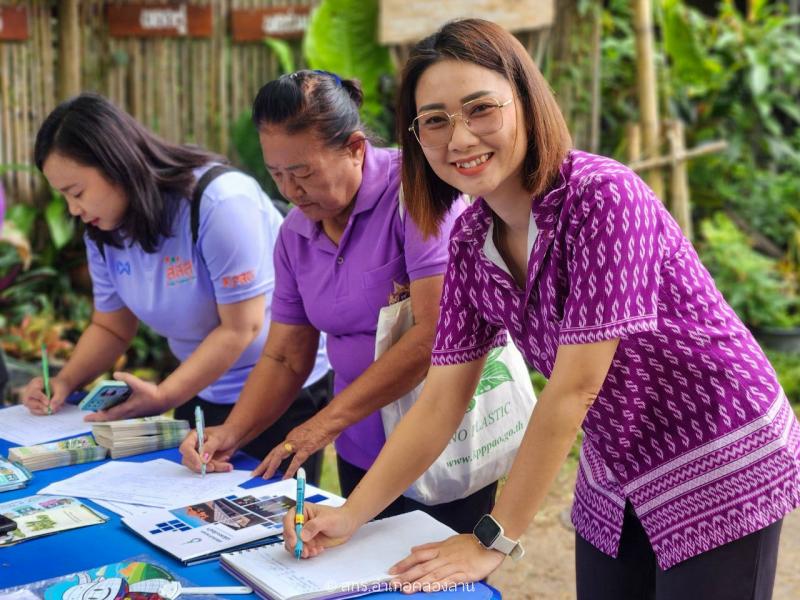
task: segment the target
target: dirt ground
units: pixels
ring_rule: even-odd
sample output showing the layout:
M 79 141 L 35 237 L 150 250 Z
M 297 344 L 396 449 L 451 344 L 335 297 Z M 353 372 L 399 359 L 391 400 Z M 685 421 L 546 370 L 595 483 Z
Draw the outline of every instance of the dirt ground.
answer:
M 518 564 L 506 560 L 500 570 L 489 578 L 489 583 L 500 590 L 505 600 L 571 600 L 575 598 L 574 579 L 574 534 L 567 526 L 575 476 L 575 465 L 565 465 L 560 474 L 544 506 L 522 539 L 527 554 Z M 799 600 L 800 591 L 800 511 L 795 511 L 784 520 L 773 600 Z

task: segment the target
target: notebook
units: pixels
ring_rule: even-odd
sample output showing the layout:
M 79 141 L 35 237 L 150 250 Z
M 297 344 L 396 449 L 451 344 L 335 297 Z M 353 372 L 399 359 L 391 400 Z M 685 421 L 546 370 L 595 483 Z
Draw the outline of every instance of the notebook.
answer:
M 409 554 L 413 546 L 443 540 L 457 533 L 420 510 L 364 524 L 346 544 L 331 548 L 314 558 L 297 560 L 280 544 L 223 554 L 220 559 L 221 565 L 236 578 L 254 589 L 260 597 L 271 600 L 320 600 L 350 598 L 376 591 L 387 591 L 386 583 L 391 579 L 388 569 Z
M 147 541 L 167 552 L 187 566 L 216 558 L 223 552 L 281 541 L 283 515 L 295 505 L 296 481 L 291 479 L 247 489 L 236 488 L 226 496 L 169 509 L 155 509 L 141 514 L 125 517 L 122 522 Z M 344 499 L 306 484 L 306 501 L 336 506 L 343 503 Z

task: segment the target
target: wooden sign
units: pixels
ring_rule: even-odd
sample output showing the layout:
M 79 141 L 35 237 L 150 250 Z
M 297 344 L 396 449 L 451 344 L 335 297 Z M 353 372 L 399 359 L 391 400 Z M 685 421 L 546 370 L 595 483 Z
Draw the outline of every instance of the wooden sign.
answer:
M 310 6 L 287 6 L 262 9 L 233 9 L 232 14 L 232 34 L 234 42 L 245 42 L 262 41 L 265 37 L 282 38 L 286 39 L 302 37 L 308 26 L 310 11 Z
M 170 3 L 171 4 L 126 5 L 112 4 L 107 6 L 107 13 L 110 36 L 116 37 L 211 37 L 213 26 L 213 14 L 211 5 L 204 6 Z
M 5 6 L 0 8 L 0 41 L 23 41 L 28 39 L 28 26 L 27 13 L 25 7 L 19 6 L 15 7 Z
M 510 31 L 526 31 L 551 26 L 555 16 L 555 0 L 440 0 L 433 2 L 426 0 L 380 0 L 379 39 L 382 44 L 404 44 L 413 43 L 434 32 L 448 21 L 458 18 L 480 18 L 495 22 Z

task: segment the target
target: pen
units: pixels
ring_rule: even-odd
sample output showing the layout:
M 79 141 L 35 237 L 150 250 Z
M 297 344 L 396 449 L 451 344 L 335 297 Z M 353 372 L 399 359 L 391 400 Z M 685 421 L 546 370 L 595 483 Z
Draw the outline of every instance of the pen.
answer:
M 304 522 L 304 500 L 306 475 L 303 468 L 299 468 L 296 475 L 297 486 L 296 499 L 295 529 L 297 539 L 294 552 L 296 560 L 300 558 L 302 554 L 303 544 L 301 537 L 301 533 Z
M 41 351 L 41 355 L 43 379 L 45 391 L 48 401 L 47 414 L 49 415 L 53 413 L 50 405 L 51 393 L 49 377 L 49 368 L 46 344 L 42 342 Z
M 198 453 L 201 459 L 201 477 L 204 477 L 206 473 L 206 464 L 203 457 L 204 453 L 203 447 L 204 443 L 204 415 L 201 406 L 197 405 L 195 408 L 195 415 L 196 429 L 198 440 Z

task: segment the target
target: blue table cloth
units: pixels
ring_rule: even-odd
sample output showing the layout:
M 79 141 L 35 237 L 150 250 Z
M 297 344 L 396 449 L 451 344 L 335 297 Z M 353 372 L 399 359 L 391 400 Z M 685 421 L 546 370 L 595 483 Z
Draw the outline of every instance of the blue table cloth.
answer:
M 92 508 L 111 517 L 107 523 L 58 533 L 0 549 L 0 589 L 20 585 L 88 569 L 142 555 L 147 555 L 177 575 L 201 586 L 239 584 L 215 561 L 187 567 L 159 549 L 147 543 L 122 524 L 119 516 L 87 500 Z M 33 480 L 23 489 L 0 493 L 0 503 L 32 495 L 51 483 L 62 480 L 99 465 L 100 461 L 34 472 Z M 391 592 L 373 594 L 364 597 L 376 600 L 394 600 L 413 598 L 432 600 L 479 600 L 500 599 L 500 593 L 484 583 L 477 583 L 472 591 L 464 591 L 407 595 Z M 140 462 L 163 457 L 180 463 L 180 455 L 176 448 L 120 459 Z M 258 462 L 244 453 L 234 456 L 234 466 L 239 469 L 253 469 Z M 14 445 L 0 438 L 0 454 L 7 456 L 8 449 Z M 247 596 L 229 596 L 243 600 L 253 600 L 257 597 L 252 594 Z

